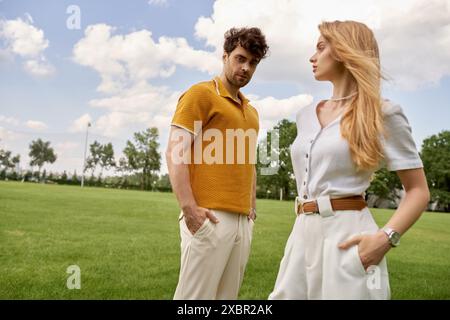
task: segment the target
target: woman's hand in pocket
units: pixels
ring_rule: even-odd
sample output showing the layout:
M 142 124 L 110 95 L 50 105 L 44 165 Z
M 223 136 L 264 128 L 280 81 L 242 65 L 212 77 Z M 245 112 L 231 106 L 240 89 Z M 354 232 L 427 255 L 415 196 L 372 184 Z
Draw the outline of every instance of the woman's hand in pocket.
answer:
M 339 244 L 339 248 L 343 250 L 347 250 L 354 245 L 358 245 L 359 256 L 365 270 L 372 265 L 378 265 L 381 261 L 385 255 L 391 248 L 387 235 L 382 231 L 378 231 L 377 233 L 370 235 L 359 235 L 352 238 Z

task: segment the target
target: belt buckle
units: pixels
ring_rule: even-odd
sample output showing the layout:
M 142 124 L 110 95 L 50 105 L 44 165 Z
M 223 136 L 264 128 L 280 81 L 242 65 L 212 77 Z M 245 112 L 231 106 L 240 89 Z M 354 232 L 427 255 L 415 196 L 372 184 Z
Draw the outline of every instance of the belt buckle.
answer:
M 304 203 L 301 199 L 300 197 L 296 196 L 294 206 L 295 204 L 294 212 L 295 210 L 296 215 L 298 215 L 302 213 L 303 213 L 303 203 Z M 300 212 L 299 209 L 299 204 L 300 206 Z

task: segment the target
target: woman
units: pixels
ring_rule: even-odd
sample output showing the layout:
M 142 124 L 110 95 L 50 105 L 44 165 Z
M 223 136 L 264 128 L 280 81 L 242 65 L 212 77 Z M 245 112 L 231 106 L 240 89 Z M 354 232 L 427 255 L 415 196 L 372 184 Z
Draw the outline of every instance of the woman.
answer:
M 399 245 L 399 239 L 417 220 L 429 202 L 429 192 L 420 158 L 411 135 L 411 129 L 401 107 L 387 100 L 382 100 L 380 93 L 381 76 L 377 43 L 371 30 L 362 23 L 350 21 L 322 22 L 319 26 L 320 35 L 315 54 L 310 58 L 315 79 L 319 81 L 330 81 L 333 86 L 333 94 L 331 98 L 303 108 L 297 115 L 298 136 L 291 147 L 291 154 L 298 191 L 295 208 L 297 217 L 286 246 L 274 289 L 268 299 L 390 299 L 390 289 L 385 255 L 391 248 Z M 379 229 L 364 200 L 365 192 L 375 171 L 385 165 L 391 171 L 396 171 L 405 189 L 405 194 L 398 208 L 383 228 Z

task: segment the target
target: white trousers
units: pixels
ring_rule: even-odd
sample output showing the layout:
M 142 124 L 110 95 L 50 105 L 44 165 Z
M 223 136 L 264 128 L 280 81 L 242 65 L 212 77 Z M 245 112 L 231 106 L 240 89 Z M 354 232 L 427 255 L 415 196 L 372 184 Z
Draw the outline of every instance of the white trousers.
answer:
M 216 224 L 207 219 L 194 235 L 188 230 L 182 211 L 179 220 L 181 240 L 181 263 L 179 280 L 174 297 L 175 300 L 186 299 L 206 299 L 210 300 L 219 299 L 233 300 L 237 299 L 250 251 L 253 227 L 254 222 L 244 215 L 216 210 L 212 210 L 220 222 Z
M 390 290 L 386 258 L 381 261 L 379 265 L 369 267 L 368 271 L 365 270 L 360 259 L 357 245 L 353 246 L 347 250 L 338 249 L 338 244 L 358 234 L 375 234 L 379 229 L 367 207 L 360 211 L 347 210 L 343 211 L 334 211 L 329 215 L 309 215 L 301 214 L 297 216 L 293 229 L 287 242 L 273 292 L 269 295 L 269 299 L 390 299 Z

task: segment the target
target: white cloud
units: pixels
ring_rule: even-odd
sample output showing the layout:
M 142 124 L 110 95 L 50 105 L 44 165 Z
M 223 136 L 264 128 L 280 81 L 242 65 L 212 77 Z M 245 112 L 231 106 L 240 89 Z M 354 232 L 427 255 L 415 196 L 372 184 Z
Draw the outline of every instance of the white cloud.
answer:
M 317 25 L 323 20 L 355 20 L 363 22 L 373 29 L 377 37 L 381 51 L 382 64 L 400 88 L 413 89 L 429 83 L 435 83 L 450 73 L 450 10 L 448 0 L 399 0 L 394 2 L 389 0 L 369 0 L 365 1 L 351 0 L 341 1 L 323 0 L 313 1 L 271 0 L 262 1 L 254 0 L 241 1 L 237 0 L 217 0 L 214 4 L 214 10 L 211 17 L 200 17 L 195 26 L 197 38 L 204 40 L 219 53 L 222 49 L 223 33 L 232 26 L 258 26 L 266 34 L 271 54 L 267 61 L 262 63 L 256 75 L 257 78 L 272 81 L 294 81 L 308 87 L 314 81 L 308 59 L 313 54 L 315 42 L 319 35 Z
M 8 48 L 14 53 L 23 57 L 35 57 L 37 56 L 48 47 L 49 42 L 44 36 L 44 32 L 18 17 L 16 20 L 4 20 L 0 21 L 0 34 L 7 42 Z
M 19 119 L 13 117 L 9 117 L 2 115 L 0 115 L 0 122 L 2 122 L 11 125 L 18 126 L 20 123 Z
M 25 59 L 24 66 L 25 70 L 35 76 L 48 76 L 54 72 L 54 67 L 49 64 L 43 54 L 44 50 L 49 46 L 49 41 L 45 38 L 43 30 L 39 29 L 32 25 L 33 21 L 32 17 L 27 12 L 25 15 L 26 19 L 22 20 L 20 17 L 14 20 L 0 20 L 0 37 L 3 41 L 5 48 L 2 49 L 3 53 L 1 54 L 3 57 L 7 57 L 11 55 L 15 55 Z
M 160 87 L 153 87 L 147 84 L 141 84 L 114 96 L 102 99 L 96 99 L 89 102 L 91 106 L 105 109 L 110 112 L 102 116 L 95 122 L 95 128 L 97 132 L 109 137 L 115 137 L 120 136 L 124 133 L 123 130 L 127 129 L 135 129 L 141 127 L 157 127 L 162 135 L 168 130 L 170 123 L 171 117 L 175 109 L 176 104 L 180 94 L 179 92 L 173 92 L 166 88 Z
M 24 69 L 28 72 L 33 75 L 40 76 L 48 76 L 54 74 L 55 70 L 55 68 L 51 65 L 44 59 L 39 59 L 41 60 L 29 60 L 24 63 Z
M 47 125 L 41 121 L 29 120 L 26 122 L 26 126 L 31 129 L 38 130 L 42 130 L 47 129 Z
M 110 95 L 106 97 L 92 100 L 88 103 L 93 107 L 104 109 L 108 112 L 96 120 L 94 126 L 94 132 L 110 137 L 121 135 L 124 129 L 129 128 L 157 126 L 161 131 L 167 130 L 180 93 L 164 87 L 156 87 L 149 84 L 152 79 L 169 77 L 175 73 L 177 65 L 193 68 L 211 74 L 219 71 L 221 64 L 219 57 L 210 52 L 193 49 L 184 38 L 160 37 L 157 42 L 153 40 L 151 31 L 145 30 L 133 32 L 123 35 L 113 35 L 114 27 L 102 24 L 88 26 L 85 31 L 85 35 L 73 48 L 73 58 L 76 63 L 92 68 L 99 73 L 101 80 L 97 90 Z
M 108 137 L 113 137 L 117 136 L 121 134 L 124 128 L 131 124 L 138 125 L 143 121 L 148 120 L 148 114 L 142 113 L 130 113 L 114 111 L 102 116 L 96 121 L 95 128 L 104 135 Z
M 22 122 L 18 119 L 14 117 L 9 117 L 2 115 L 0 115 L 0 122 L 17 127 L 18 126 L 23 125 L 31 129 L 36 130 L 43 130 L 48 128 L 48 127 L 44 122 L 33 120 L 29 120 L 25 122 Z
M 70 141 L 65 141 L 63 142 L 57 143 L 55 146 L 55 148 L 59 150 L 64 151 L 70 150 L 79 146 L 79 143 L 74 142 Z
M 413 90 L 424 85 L 437 85 L 444 76 L 450 75 L 450 2 L 443 0 L 433 0 L 429 1 L 422 1 L 418 3 L 399 19 L 399 14 L 392 14 L 392 12 L 386 12 L 382 20 L 385 24 L 376 32 L 381 41 L 382 63 L 388 75 L 392 77 L 394 84 L 404 89 Z
M 219 72 L 221 70 L 222 64 L 221 59 L 220 61 L 221 54 L 215 54 L 208 51 L 198 50 L 193 49 L 184 38 L 178 38 L 160 37 L 158 45 L 164 59 L 189 68 L 194 68 L 200 71 L 212 74 Z
M 250 102 L 258 111 L 260 119 L 260 128 L 264 130 L 271 129 L 276 123 L 282 119 L 286 118 L 290 119 L 294 117 L 299 110 L 303 107 L 312 103 L 313 97 L 310 95 L 301 94 L 284 99 L 277 99 L 271 96 L 260 99 L 253 100 Z
M 147 30 L 136 31 L 125 35 L 112 35 L 114 28 L 105 24 L 89 25 L 85 31 L 85 36 L 73 48 L 73 58 L 76 63 L 90 67 L 100 74 L 102 81 L 97 90 L 106 93 L 117 93 L 124 89 L 132 87 L 140 82 L 159 77 L 170 77 L 175 72 L 177 64 L 207 72 L 213 73 L 220 69 L 220 60 L 212 53 L 200 50 L 196 50 L 189 46 L 186 40 L 182 38 L 176 38 L 160 37 L 157 43 L 152 38 L 152 33 Z
M 81 132 L 85 132 L 88 124 L 92 122 L 92 119 L 90 115 L 86 113 L 81 116 L 73 121 L 73 122 L 69 128 L 69 132 L 74 133 Z
M 0 126 L 0 148 L 9 149 L 13 146 L 11 145 L 9 143 L 13 143 L 23 137 L 20 133 L 17 133 Z
M 62 141 L 64 142 L 60 142 L 55 145 L 55 151 L 58 156 L 58 158 L 63 158 L 66 160 L 71 157 L 74 153 L 78 153 L 80 149 L 80 144 L 72 141 Z
M 146 82 L 141 82 L 129 89 L 125 89 L 121 92 L 108 98 L 94 99 L 89 102 L 90 105 L 94 107 L 108 109 L 113 111 L 128 112 L 142 112 L 159 113 L 167 111 L 168 103 L 176 103 L 179 96 L 179 92 L 174 92 L 165 87 L 156 87 L 151 85 Z

